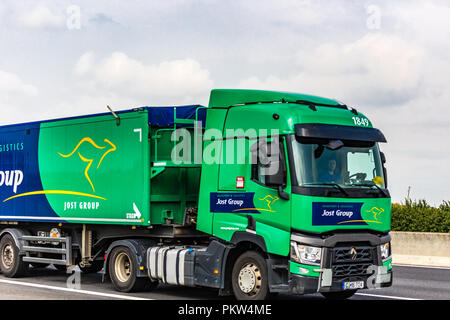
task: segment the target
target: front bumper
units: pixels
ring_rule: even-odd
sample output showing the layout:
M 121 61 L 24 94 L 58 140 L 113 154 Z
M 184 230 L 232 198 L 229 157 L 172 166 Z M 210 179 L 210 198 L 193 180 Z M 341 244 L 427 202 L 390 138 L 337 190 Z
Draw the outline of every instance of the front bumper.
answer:
M 332 292 L 343 291 L 343 283 L 351 281 L 364 281 L 364 289 L 375 289 L 392 286 L 393 276 L 392 270 L 388 270 L 383 273 L 384 268 L 378 268 L 378 265 L 374 274 L 365 276 L 348 277 L 344 279 L 333 279 L 332 274 L 330 279 L 326 279 L 326 281 L 320 276 L 308 276 L 292 273 L 290 273 L 289 286 L 289 291 L 294 294 L 306 294 L 320 292 Z
M 390 257 L 385 260 L 381 260 L 381 255 L 379 247 L 380 244 L 390 241 L 390 235 L 377 236 L 367 233 L 360 233 L 356 234 L 340 234 L 329 237 L 325 239 L 316 237 L 306 236 L 299 234 L 293 234 L 291 238 L 295 242 L 322 248 L 321 266 L 314 266 L 302 264 L 292 261 L 289 262 L 289 288 L 291 293 L 298 294 L 303 294 L 319 292 L 335 292 L 344 290 L 344 283 L 356 283 L 359 285 L 363 284 L 362 289 L 374 289 L 391 286 L 393 277 Z

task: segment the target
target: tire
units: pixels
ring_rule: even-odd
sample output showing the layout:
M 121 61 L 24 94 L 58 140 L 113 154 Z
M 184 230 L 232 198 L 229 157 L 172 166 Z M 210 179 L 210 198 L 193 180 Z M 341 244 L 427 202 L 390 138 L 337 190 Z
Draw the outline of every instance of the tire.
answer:
M 81 267 L 79 263 L 78 265 L 80 269 L 83 273 L 88 274 L 96 273 L 103 269 L 104 263 L 104 261 L 97 260 L 99 261 L 93 261 L 90 267 Z
M 134 252 L 127 247 L 121 246 L 113 249 L 110 255 L 108 263 L 109 274 L 112 284 L 117 291 L 124 292 L 135 292 L 144 290 L 150 281 L 148 278 L 137 277 L 137 260 Z
M 353 296 L 357 291 L 358 290 L 345 290 L 347 291 L 331 292 L 324 292 L 320 293 L 327 299 L 332 300 L 344 300 L 349 298 Z
M 20 277 L 26 274 L 28 270 L 29 264 L 23 261 L 23 256 L 19 256 L 19 250 L 15 243 L 14 239 L 10 234 L 6 234 L 0 241 L 0 268 L 2 272 L 6 277 L 13 278 Z
M 234 295 L 237 300 L 265 300 L 270 296 L 268 284 L 268 274 L 266 261 L 262 255 L 255 251 L 247 251 L 240 255 L 235 262 L 232 271 L 232 287 Z

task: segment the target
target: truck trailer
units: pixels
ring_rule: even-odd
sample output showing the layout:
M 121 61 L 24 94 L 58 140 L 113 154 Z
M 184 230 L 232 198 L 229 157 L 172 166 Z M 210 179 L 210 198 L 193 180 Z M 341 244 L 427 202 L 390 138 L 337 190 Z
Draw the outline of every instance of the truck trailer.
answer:
M 390 232 L 391 199 L 387 188 L 386 159 L 378 146 L 387 140 L 362 113 L 335 100 L 303 94 L 271 91 L 216 89 L 211 91 L 209 106 L 143 107 L 121 111 L 20 124 L 0 126 L 0 269 L 5 277 L 25 276 L 29 269 L 52 265 L 62 270 L 78 265 L 82 272 L 102 272 L 103 280 L 110 279 L 115 289 L 124 292 L 154 289 L 158 283 L 184 286 L 217 288 L 220 295 L 233 295 L 238 299 L 267 299 L 278 293 L 306 294 L 319 292 L 328 298 L 349 298 L 359 289 L 388 287 L 392 284 Z

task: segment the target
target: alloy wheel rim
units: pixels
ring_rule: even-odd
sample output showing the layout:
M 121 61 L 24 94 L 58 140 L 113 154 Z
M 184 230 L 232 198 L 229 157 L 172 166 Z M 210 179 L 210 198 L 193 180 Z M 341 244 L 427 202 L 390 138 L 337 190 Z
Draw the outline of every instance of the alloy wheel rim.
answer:
M 125 253 L 119 253 L 115 260 L 115 272 L 117 277 L 119 281 L 123 282 L 127 282 L 130 279 L 131 275 L 131 264 L 129 256 Z
M 238 276 L 238 282 L 240 290 L 247 295 L 252 296 L 258 293 L 261 289 L 262 277 L 261 272 L 257 265 L 250 263 L 246 263 L 241 269 Z
M 10 244 L 6 244 L 8 245 L 5 245 L 2 251 L 2 262 L 4 266 L 8 269 L 9 269 L 12 267 L 14 260 L 14 251 L 11 245 Z

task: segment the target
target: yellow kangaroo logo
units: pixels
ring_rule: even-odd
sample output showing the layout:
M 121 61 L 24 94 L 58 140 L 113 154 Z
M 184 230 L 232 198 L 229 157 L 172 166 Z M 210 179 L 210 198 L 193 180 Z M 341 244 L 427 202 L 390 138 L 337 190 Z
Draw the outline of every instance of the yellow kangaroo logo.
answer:
M 85 169 L 84 173 L 86 178 L 90 184 L 94 192 L 95 192 L 95 188 L 90 178 L 88 173 L 91 166 L 94 161 L 94 159 L 88 159 L 82 156 L 80 152 L 77 151 L 80 147 L 85 142 L 90 144 L 97 149 L 102 150 L 107 148 L 107 146 L 102 147 L 97 145 L 91 138 L 87 137 L 86 137 L 81 140 L 73 150 L 72 152 L 66 155 L 59 153 L 58 154 L 64 158 L 68 158 L 72 156 L 76 151 L 82 161 L 88 163 Z M 97 165 L 97 169 L 99 168 L 103 160 L 107 154 L 116 150 L 117 149 L 115 145 L 110 141 L 108 139 L 104 139 L 104 142 L 108 143 L 111 147 L 112 148 L 107 149 L 100 159 Z
M 378 221 L 378 216 L 384 212 L 384 210 L 382 207 L 381 209 L 376 207 L 372 207 L 371 209 L 366 211 L 366 212 L 370 212 L 373 213 L 375 221 Z
M 270 211 L 272 211 L 271 205 L 276 201 L 280 199 L 276 196 L 274 197 L 270 195 L 268 195 L 263 198 L 258 200 L 265 201 L 267 202 L 267 205 Z

